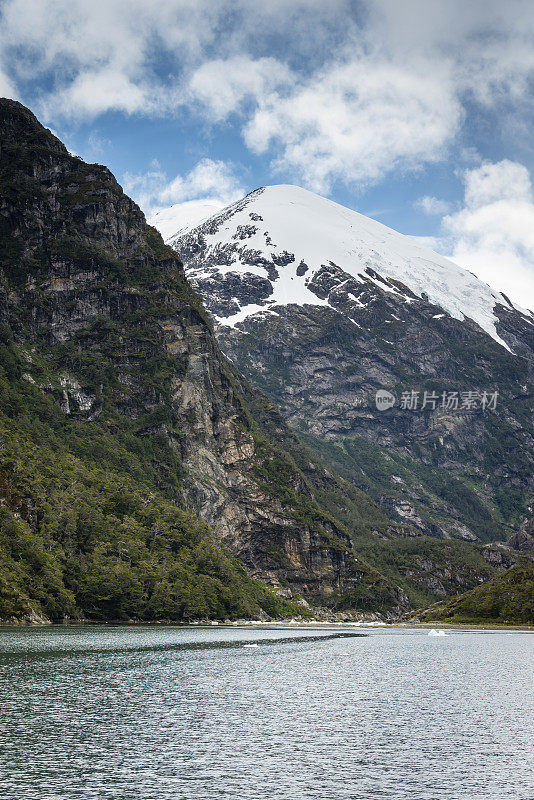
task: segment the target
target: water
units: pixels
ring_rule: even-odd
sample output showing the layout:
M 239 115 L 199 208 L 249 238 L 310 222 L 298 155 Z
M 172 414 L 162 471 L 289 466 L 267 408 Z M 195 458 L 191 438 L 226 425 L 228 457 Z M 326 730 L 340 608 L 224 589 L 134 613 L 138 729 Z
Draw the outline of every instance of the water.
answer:
M 329 638 L 334 630 L 273 630 L 242 628 L 109 627 L 0 630 L 0 796 L 5 800 L 108 800 L 214 800 L 232 798 L 247 800 L 404 800 L 532 800 L 534 793 L 533 711 L 534 635 L 516 632 L 451 632 L 445 637 L 431 637 L 423 630 L 374 629 L 359 637 Z

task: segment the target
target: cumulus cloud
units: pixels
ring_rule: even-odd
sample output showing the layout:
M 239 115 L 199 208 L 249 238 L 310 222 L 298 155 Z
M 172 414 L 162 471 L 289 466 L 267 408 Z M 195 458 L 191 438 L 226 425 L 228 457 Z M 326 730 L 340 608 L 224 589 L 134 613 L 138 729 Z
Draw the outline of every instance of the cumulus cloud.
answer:
M 245 190 L 232 164 L 205 158 L 198 162 L 193 169 L 185 175 L 178 175 L 170 179 L 157 161 L 153 162 L 152 169 L 145 173 L 136 175 L 127 173 L 124 177 L 124 188 L 138 203 L 148 217 L 161 209 L 173 204 L 201 199 L 222 207 L 243 196 Z
M 474 104 L 495 111 L 507 107 L 506 120 L 512 120 L 511 108 L 520 101 L 524 110 L 530 103 L 528 85 L 534 76 L 534 19 L 525 0 L 511 0 L 512 6 L 504 9 L 498 0 L 487 0 L 483 12 L 458 0 L 404 0 L 403 4 L 389 0 L 363 3 L 364 14 L 357 20 L 345 11 L 346 28 L 329 58 L 319 59 L 312 70 L 290 68 L 270 60 L 270 75 L 261 69 L 265 64 L 253 59 L 236 75 L 238 59 L 221 60 L 197 74 L 206 80 L 200 87 L 196 75 L 190 86 L 192 95 L 198 95 L 218 120 L 239 110 L 243 116 L 243 136 L 248 147 L 256 153 L 271 153 L 273 167 L 317 191 L 328 192 L 336 180 L 355 186 L 380 181 L 392 170 L 412 170 L 446 157 L 450 145 L 457 140 L 464 121 Z M 443 206 L 431 213 L 445 213 Z M 226 81 L 226 90 L 216 88 Z
M 450 257 L 457 263 L 469 269 L 495 288 L 506 293 L 513 301 L 534 310 L 534 197 L 530 175 L 524 165 L 507 160 L 496 163 L 487 163 L 475 169 L 466 170 L 464 174 L 465 194 L 464 205 L 460 210 L 445 217 L 442 222 Z
M 290 85 L 295 78 L 289 69 L 274 58 L 262 58 L 255 60 L 247 56 L 241 55 L 225 60 L 219 59 L 207 62 L 197 69 L 190 78 L 189 87 L 192 98 L 202 103 L 215 120 L 221 120 L 239 109 L 247 99 L 261 98 L 279 86 Z
M 278 168 L 293 170 L 300 181 L 320 192 L 328 192 L 333 180 L 340 179 L 363 183 L 376 180 L 395 167 L 413 167 L 423 162 L 435 161 L 444 156 L 444 147 L 456 132 L 461 113 L 460 106 L 451 93 L 446 74 L 439 81 L 434 74 L 429 78 L 419 71 L 398 67 L 361 56 L 359 60 L 337 65 L 297 88 L 284 99 L 278 94 L 264 98 L 245 130 L 245 142 L 256 152 L 263 153 L 273 143 L 282 149 L 275 162 Z
M 93 117 L 110 110 L 122 111 L 130 114 L 142 109 L 147 113 L 154 109 L 158 96 L 154 94 L 149 85 L 136 84 L 126 76 L 117 71 L 112 67 L 108 66 L 99 70 L 90 70 L 79 75 L 65 88 L 43 102 L 41 107 L 47 117 L 55 113 L 69 115 Z
M 319 62 L 321 48 L 326 53 L 344 25 L 343 19 L 348 13 L 348 0 L 331 0 L 328 10 L 320 0 L 273 0 L 260 6 L 245 0 L 168 0 L 164 3 L 150 3 L 145 0 L 35 0 L 4 0 L 0 8 L 0 62 L 13 87 L 42 82 L 38 94 L 40 106 L 37 110 L 49 120 L 56 116 L 91 117 L 109 110 L 153 115 L 174 113 L 189 103 L 204 101 L 211 114 L 218 111 L 217 99 L 209 90 L 208 79 L 218 79 L 217 66 L 225 69 L 231 88 L 223 87 L 230 109 L 232 92 L 238 99 L 250 84 L 256 93 L 272 85 L 271 76 L 286 70 L 283 63 L 261 52 L 264 42 L 276 41 L 295 56 L 309 53 Z M 241 65 L 247 70 L 242 76 L 238 74 Z M 207 70 L 198 72 L 205 63 Z
M 13 80 L 23 85 L 29 80 L 46 84 L 46 90 L 40 93 L 39 111 L 47 120 L 59 115 L 75 117 L 93 117 L 109 110 L 117 110 L 128 113 L 163 114 L 173 110 L 180 91 L 180 81 L 173 75 L 158 72 L 158 56 L 166 57 L 180 70 L 188 59 L 197 58 L 215 34 L 215 14 L 206 0 L 171 0 L 164 4 L 152 4 L 142 0 L 46 0 L 6 0 L 2 5 L 0 35 L 0 61 L 6 65 Z

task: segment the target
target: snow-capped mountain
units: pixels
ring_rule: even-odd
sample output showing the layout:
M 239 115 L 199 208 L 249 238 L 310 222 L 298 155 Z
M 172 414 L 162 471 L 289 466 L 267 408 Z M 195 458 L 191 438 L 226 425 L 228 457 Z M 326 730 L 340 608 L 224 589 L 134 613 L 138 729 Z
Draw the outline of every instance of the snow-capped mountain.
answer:
M 213 215 L 218 213 L 224 207 L 222 203 L 215 201 L 198 201 L 194 200 L 183 203 L 175 204 L 167 208 L 161 209 L 153 214 L 147 221 L 151 225 L 157 228 L 165 240 L 172 240 L 183 233 L 196 227 Z
M 198 226 L 179 220 L 180 228 L 170 235 L 169 217 L 156 216 L 152 221 L 167 241 L 183 253 L 190 280 L 200 292 L 219 323 L 232 326 L 254 314 L 290 304 L 339 307 L 336 295 L 345 289 L 349 301 L 361 303 L 361 290 L 373 284 L 409 304 L 419 299 L 429 301 L 456 319 L 470 318 L 500 344 L 508 346 L 497 330 L 499 322 L 495 306 L 515 310 L 534 322 L 534 318 L 510 302 L 506 296 L 491 288 L 471 273 L 413 240 L 371 219 L 297 186 L 279 185 L 258 189 L 240 201 L 216 213 Z
M 188 277 L 216 321 L 216 333 L 220 346 L 237 367 L 273 399 L 302 438 L 355 484 L 373 495 L 388 512 L 432 535 L 492 539 L 512 532 L 534 497 L 533 375 L 534 367 L 534 316 L 463 268 L 380 223 L 295 186 L 273 186 L 257 190 L 189 230 L 167 238 L 183 260 Z M 461 398 L 482 396 L 484 392 L 498 392 L 498 406 L 488 413 L 477 403 L 462 403 Z M 378 389 L 388 389 L 396 401 L 386 412 L 376 406 L 375 398 Z M 418 397 L 419 406 L 400 403 L 404 396 Z M 446 407 L 443 397 L 453 398 Z

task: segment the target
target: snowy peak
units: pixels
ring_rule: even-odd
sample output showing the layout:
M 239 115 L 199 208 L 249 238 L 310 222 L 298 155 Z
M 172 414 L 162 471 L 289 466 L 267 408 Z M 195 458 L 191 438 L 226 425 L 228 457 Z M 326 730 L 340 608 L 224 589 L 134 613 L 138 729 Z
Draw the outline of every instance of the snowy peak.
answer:
M 211 309 L 220 324 L 234 326 L 253 314 L 276 313 L 276 307 L 292 304 L 336 307 L 332 300 L 342 285 L 348 290 L 354 303 L 362 303 L 358 286 L 373 284 L 382 292 L 389 292 L 407 304 L 423 300 L 438 306 L 449 315 L 460 320 L 469 317 L 504 347 L 509 347 L 497 333 L 496 304 L 513 310 L 507 298 L 487 285 L 471 273 L 413 240 L 365 216 L 297 186 L 277 185 L 257 190 L 193 228 L 165 238 L 182 254 L 189 277 L 206 299 L 205 287 L 221 301 Z
M 161 209 L 155 213 L 148 219 L 148 223 L 157 229 L 167 243 L 171 243 L 172 240 L 191 229 L 196 227 L 209 218 L 220 211 L 224 207 L 222 203 L 215 201 L 198 201 L 194 200 L 183 203 L 176 204 L 168 208 Z

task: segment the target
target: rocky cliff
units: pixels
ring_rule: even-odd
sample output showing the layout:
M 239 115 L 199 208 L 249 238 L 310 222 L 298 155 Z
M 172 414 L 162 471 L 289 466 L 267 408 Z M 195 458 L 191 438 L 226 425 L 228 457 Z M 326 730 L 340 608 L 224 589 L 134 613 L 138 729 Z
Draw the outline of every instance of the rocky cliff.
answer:
M 426 622 L 462 624 L 534 625 L 534 562 L 532 558 L 525 558 L 497 577 L 481 586 L 452 599 L 437 604 L 417 615 L 417 619 Z

